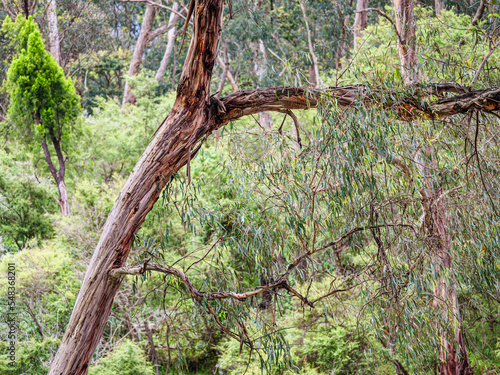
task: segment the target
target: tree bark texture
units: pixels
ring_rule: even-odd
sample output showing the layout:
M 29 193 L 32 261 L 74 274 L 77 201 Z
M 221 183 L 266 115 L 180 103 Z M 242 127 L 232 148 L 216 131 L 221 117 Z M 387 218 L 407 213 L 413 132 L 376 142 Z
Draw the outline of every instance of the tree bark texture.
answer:
M 354 44 L 354 50 L 358 49 L 357 48 L 358 38 L 362 38 L 362 32 L 367 26 L 367 22 L 368 18 L 367 11 L 362 11 L 368 8 L 368 0 L 357 0 L 355 20 L 353 28 Z
M 424 154 L 418 153 L 416 163 L 424 180 L 424 187 L 421 191 L 424 214 L 423 226 L 426 234 L 427 244 L 430 250 L 430 256 L 433 270 L 438 279 L 434 291 L 433 307 L 441 314 L 442 321 L 437 323 L 437 328 L 440 338 L 439 359 L 438 370 L 440 375 L 470 375 L 474 374 L 468 358 L 460 315 L 456 286 L 452 276 L 449 271 L 453 268 L 450 253 L 452 243 L 447 218 L 447 210 L 442 188 L 433 178 L 433 174 L 437 172 L 437 163 L 436 152 L 433 145 L 429 143 L 425 148 Z M 446 328 L 441 327 L 446 324 Z
M 194 34 L 186 60 L 178 88 L 176 101 L 171 112 L 164 121 L 128 179 L 109 216 L 98 244 L 90 263 L 63 339 L 49 371 L 49 375 L 62 374 L 78 375 L 87 373 L 89 362 L 100 339 L 111 311 L 113 299 L 120 285 L 120 280 L 109 276 L 109 270 L 122 266 L 126 260 L 135 234 L 173 174 L 183 166 L 198 150 L 197 142 L 211 132 L 210 125 L 213 112 L 210 102 L 210 81 L 215 58 L 218 52 L 221 29 L 224 0 L 196 0 L 194 23 Z
M 154 135 L 153 139 L 136 165 L 119 196 L 105 224 L 101 237 L 90 262 L 65 333 L 48 375 L 77 374 L 87 374 L 88 364 L 101 337 L 110 313 L 114 297 L 121 284 L 120 277 L 113 276 L 113 271 L 124 266 L 136 233 L 171 177 L 195 155 L 204 140 L 212 131 L 244 116 L 267 111 L 285 112 L 294 109 L 305 109 L 316 107 L 325 95 L 336 100 L 338 107 L 347 107 L 359 103 L 396 108 L 402 118 L 412 117 L 441 118 L 468 111 L 472 108 L 491 111 L 500 109 L 500 88 L 467 92 L 457 85 L 445 84 L 414 88 L 418 101 L 409 96 L 396 100 L 391 98 L 402 96 L 384 95 L 364 86 L 333 87 L 324 91 L 292 87 L 269 88 L 239 91 L 221 99 L 210 96 L 210 84 L 214 62 L 218 55 L 224 0 L 195 0 L 193 36 L 178 87 L 176 100 L 170 113 Z M 419 104 L 423 96 L 443 92 L 464 93 L 453 97 L 425 104 L 422 108 Z
M 175 41 L 176 34 L 176 30 L 174 25 L 167 33 L 167 44 L 165 52 L 157 72 L 155 76 L 156 81 L 160 81 L 163 75 L 166 70 L 167 64 L 173 49 Z M 174 2 L 172 9 L 176 12 L 171 12 L 169 19 L 169 24 L 175 24 L 180 17 L 177 13 L 179 6 L 178 2 Z
M 416 52 L 416 37 L 415 33 L 416 29 L 416 23 L 414 15 L 414 0 L 393 0 L 397 33 L 398 37 L 397 43 L 401 69 L 401 71 L 405 85 L 409 85 L 418 83 L 421 81 L 421 77 L 418 66 L 418 62 Z
M 56 0 L 49 0 L 48 6 L 46 11 L 49 29 L 49 48 L 50 52 L 60 66 L 61 66 L 60 36 L 59 34 L 57 18 L 57 11 Z

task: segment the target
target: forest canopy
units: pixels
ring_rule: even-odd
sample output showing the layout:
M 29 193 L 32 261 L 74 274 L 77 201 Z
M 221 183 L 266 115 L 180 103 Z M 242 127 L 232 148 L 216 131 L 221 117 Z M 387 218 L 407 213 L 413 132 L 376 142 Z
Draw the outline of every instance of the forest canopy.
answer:
M 18 0 L 1 4 L 0 178 L 0 373 L 11 374 L 441 374 L 493 374 L 500 371 L 500 63 L 500 5 L 495 1 L 189 0 L 138 1 Z

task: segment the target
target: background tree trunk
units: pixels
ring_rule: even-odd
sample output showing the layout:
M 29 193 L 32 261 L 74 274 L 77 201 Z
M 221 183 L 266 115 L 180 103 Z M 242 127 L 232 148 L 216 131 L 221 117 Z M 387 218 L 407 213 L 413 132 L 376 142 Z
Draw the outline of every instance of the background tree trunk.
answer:
M 368 8 L 368 0 L 357 0 L 356 12 L 355 16 L 355 20 L 353 28 L 354 44 L 354 50 L 358 49 L 357 48 L 357 39 L 362 37 L 362 32 L 367 26 L 367 21 L 368 19 L 366 11 L 362 12 L 362 10 Z
M 398 39 L 397 44 L 400 61 L 401 71 L 405 85 L 410 85 L 421 81 L 421 76 L 419 72 L 417 56 L 416 55 L 416 39 L 415 34 L 416 24 L 414 14 L 414 0 L 393 0 Z
M 57 16 L 57 11 L 56 0 L 49 0 L 48 6 L 46 11 L 49 29 L 49 48 L 50 52 L 60 66 L 61 66 L 60 36 L 59 35 Z
M 456 286 L 450 273 L 452 264 L 450 255 L 451 239 L 446 216 L 447 212 L 441 183 L 432 178 L 439 171 L 434 146 L 429 140 L 424 148 L 425 155 L 419 152 L 415 161 L 416 165 L 424 179 L 425 188 L 421 190 L 422 203 L 424 214 L 424 226 L 431 255 L 431 263 L 439 278 L 434 291 L 434 299 L 433 306 L 440 312 L 443 321 L 448 323 L 447 329 L 443 330 L 438 325 L 437 330 L 441 339 L 438 370 L 441 375 L 466 375 L 473 374 L 467 355 L 463 331 L 461 326 Z M 413 0 L 394 0 L 397 31 L 399 35 L 398 48 L 402 72 L 406 85 L 421 83 L 421 77 L 418 70 L 415 37 L 415 23 L 413 8 Z M 448 333 L 452 332 L 452 338 Z
M 435 11 L 436 15 L 438 15 L 442 12 L 441 11 L 445 9 L 445 6 L 444 1 L 440 0 L 435 0 Z
M 433 307 L 442 315 L 442 321 L 437 323 L 437 329 L 439 333 L 441 344 L 439 350 L 439 359 L 438 370 L 441 375 L 470 375 L 474 373 L 469 361 L 465 344 L 465 339 L 461 323 L 456 286 L 450 271 L 452 267 L 452 260 L 450 255 L 451 243 L 451 236 L 448 228 L 447 211 L 442 188 L 433 178 L 438 171 L 436 153 L 433 145 L 429 143 L 425 148 L 425 156 L 418 152 L 416 163 L 423 178 L 425 188 L 421 191 L 424 214 L 424 227 L 430 252 L 432 268 L 438 279 L 434 291 Z M 447 328 L 443 329 L 439 327 L 440 323 L 447 323 Z
M 65 175 L 65 159 L 62 153 L 59 140 L 52 136 L 52 142 L 55 149 L 59 164 L 59 170 L 56 169 L 53 163 L 47 143 L 45 137 L 42 141 L 42 147 L 44 154 L 45 160 L 54 179 L 58 187 L 59 195 L 59 200 L 57 201 L 60 207 L 61 212 L 62 216 L 68 216 L 70 212 L 67 191 L 64 179 Z M 38 123 L 40 123 L 39 117 L 40 116 L 36 115 Z
M 303 0 L 301 0 L 300 3 L 306 28 L 307 33 L 308 41 L 309 52 L 311 57 L 312 63 L 314 69 L 316 85 L 317 86 L 321 84 L 319 74 L 319 70 L 318 65 L 317 58 L 314 52 L 314 48 L 313 48 L 311 32 L 309 27 L 309 23 L 307 18 L 305 5 Z
M 150 40 L 149 35 L 151 32 L 156 13 L 156 8 L 147 2 L 143 21 L 139 35 L 129 67 L 128 76 L 131 77 L 137 75 L 142 61 L 142 57 L 149 41 Z M 126 79 L 122 105 L 130 104 L 134 104 L 136 100 L 135 96 L 132 92 L 132 88 Z
M 210 97 L 210 82 L 215 58 L 218 54 L 221 29 L 224 0 L 196 0 L 194 23 L 194 34 L 185 62 L 177 93 L 177 98 L 172 110 L 162 124 L 128 179 L 113 208 L 104 227 L 102 235 L 89 265 L 65 333 L 48 374 L 53 375 L 69 374 L 74 375 L 86 374 L 89 362 L 101 337 L 110 314 L 114 297 L 121 283 L 121 279 L 110 277 L 109 271 L 114 268 L 121 267 L 126 261 L 133 241 L 133 237 L 158 198 L 163 188 L 174 174 L 198 151 L 197 143 L 211 131 L 209 124 L 214 115 L 209 109 Z
M 175 25 L 168 31 L 167 36 L 167 44 L 165 52 L 157 72 L 155 76 L 156 81 L 160 81 L 162 76 L 166 70 L 167 64 L 173 49 L 175 41 L 176 33 Z M 169 19 L 169 24 L 175 24 L 180 17 L 177 13 L 171 12 Z M 174 2 L 172 8 L 174 11 L 178 11 L 179 6 L 178 2 Z

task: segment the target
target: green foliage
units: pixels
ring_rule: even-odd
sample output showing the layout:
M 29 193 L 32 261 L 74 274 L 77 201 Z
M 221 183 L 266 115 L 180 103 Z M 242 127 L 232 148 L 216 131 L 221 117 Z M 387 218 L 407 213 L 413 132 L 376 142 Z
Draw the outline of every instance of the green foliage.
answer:
M 423 82 L 455 82 L 465 86 L 470 84 L 480 63 L 489 51 L 489 44 L 480 28 L 471 26 L 471 17 L 465 14 L 457 14 L 455 10 L 443 10 L 439 18 L 433 16 L 434 9 L 417 7 L 415 13 L 417 20 L 417 50 L 420 70 L 423 78 Z M 355 52 L 351 63 L 353 68 L 347 71 L 343 78 L 347 82 L 351 83 L 356 80 L 362 83 L 368 81 L 375 84 L 384 83 L 388 85 L 401 85 L 402 80 L 398 55 L 396 32 L 392 24 L 385 17 L 380 17 L 378 22 L 367 27 L 363 33 L 363 38 L 359 42 L 360 47 Z M 478 82 L 484 86 L 493 85 L 500 80 L 498 69 L 493 68 L 500 57 L 500 51 L 496 50 L 490 58 L 486 68 L 482 73 Z M 391 7 L 386 7 L 385 12 L 390 15 L 392 11 Z M 486 25 L 492 20 L 485 20 Z
M 46 375 L 49 369 L 49 361 L 59 345 L 60 339 L 58 338 L 49 338 L 42 340 L 38 340 L 32 339 L 21 342 L 16 345 L 15 366 L 10 366 L 11 361 L 5 353 L 7 349 L 7 343 L 0 341 L 0 369 L 0 373 L 6 375 L 17 375 L 21 374 L 38 375 Z
M 123 342 L 116 346 L 111 353 L 99 361 L 98 365 L 89 368 L 89 375 L 153 375 L 154 373 L 152 367 L 147 362 L 143 350 L 136 344 L 129 340 L 124 340 Z
M 14 129 L 22 138 L 27 145 L 32 144 L 37 137 L 47 135 L 52 139 L 60 140 L 67 136 L 72 125 L 80 112 L 79 96 L 75 92 L 72 81 L 64 77 L 64 72 L 46 49 L 37 25 L 30 16 L 27 20 L 20 13 L 14 24 L 8 16 L 4 22 L 4 29 L 8 30 L 17 48 L 17 53 L 8 70 L 5 86 L 10 96 L 10 102 L 8 114 Z
M 8 153 L 0 151 L 0 162 L 2 166 L 0 173 L 0 245 L 9 251 L 21 249 L 33 238 L 39 240 L 51 237 L 54 231 L 49 214 L 57 210 L 51 185 L 43 178 L 36 179 L 26 162 L 15 161 Z
M 127 264 L 142 264 L 145 260 L 182 269 L 199 291 L 247 291 L 277 279 L 300 253 L 326 247 L 308 257 L 288 278 L 289 287 L 315 304 L 313 309 L 303 305 L 292 292 L 281 289 L 240 301 L 231 300 L 194 302 L 178 278 L 150 272 L 123 280 L 90 374 L 153 374 L 144 349 L 149 345 L 142 329 L 145 320 L 149 321 L 163 374 L 168 364 L 170 374 L 273 374 L 394 374 L 397 360 L 412 374 L 433 374 L 442 335 L 453 333 L 449 316 L 432 307 L 434 290 L 441 276 L 455 283 L 470 360 L 479 373 L 500 370 L 498 282 L 500 275 L 500 227 L 492 206 L 498 206 L 498 119 L 485 113 L 477 125 L 457 116 L 444 121 L 399 121 L 395 114 L 357 105 L 342 111 L 331 98 L 324 97 L 318 110 L 298 111 L 302 149 L 290 117 L 273 113 L 273 129 L 263 131 L 250 116 L 219 130 L 220 139 L 209 138 L 190 164 L 190 172 L 179 170 L 137 234 Z M 10 215 L 22 208 L 27 220 L 2 222 L 2 244 L 12 249 L 18 232 L 36 239 L 48 237 L 45 226 L 55 226 L 55 237 L 2 256 L 0 263 L 0 293 L 6 290 L 6 264 L 16 263 L 20 326 L 19 365 L 9 373 L 44 373 L 58 342 L 68 321 L 83 276 L 106 219 L 125 180 L 173 104 L 174 93 L 159 96 L 182 69 L 185 50 L 177 52 L 160 85 L 152 77 L 165 48 L 159 37 L 148 46 L 143 58 L 144 72 L 129 80 L 137 97 L 137 105 L 120 108 L 123 80 L 145 6 L 97 1 L 88 6 L 101 30 L 94 30 L 84 21 L 71 17 L 68 9 L 80 2 L 64 0 L 58 20 L 67 33 L 63 45 L 72 59 L 65 66 L 82 96 L 86 111 L 71 139 L 73 148 L 67 184 L 72 192 L 72 215 L 50 224 L 46 212 L 56 209 L 47 182 L 35 183 L 20 159 L 37 158 L 8 138 L 6 148 L 20 148 L 20 158 L 1 155 L 0 186 L 0 215 Z M 250 1 L 233 0 L 232 18 L 224 26 L 224 38 L 228 45 L 231 72 L 242 88 L 280 84 L 305 85 L 310 61 L 302 11 L 297 0 Z M 372 11 L 358 51 L 349 51 L 354 2 L 304 1 L 315 51 L 326 84 L 368 82 L 382 89 L 367 93 L 380 102 L 409 94 L 401 86 L 395 34 L 389 22 Z M 71 95 L 62 97 L 62 109 L 45 111 L 47 122 L 36 128 L 36 105 L 55 105 L 57 94 L 73 85 L 69 80 L 49 88 L 54 79 L 64 78 L 44 49 L 38 29 L 31 19 L 4 23 L 18 54 L 7 87 L 13 99 L 10 117 L 1 127 L 33 141 L 52 132 L 67 142 L 76 117 Z M 418 8 L 418 51 L 424 80 L 453 81 L 468 85 L 488 50 L 488 30 L 494 30 L 498 16 L 485 17 L 476 28 L 469 25 L 475 7 L 462 0 L 436 18 L 432 9 Z M 452 260 L 449 270 L 436 267 L 423 223 L 422 191 L 427 179 L 442 190 L 452 245 L 449 250 Z M 486 65 L 476 86 L 498 85 L 498 49 Z M 382 228 L 358 231 L 333 246 L 325 246 L 352 230 L 377 224 Z M 216 92 L 221 69 L 216 64 L 211 90 Z M 418 165 L 432 159 L 437 163 L 424 174 Z M 436 154 L 414 159 L 432 145 Z M 26 98 L 13 88 L 18 82 L 25 85 Z M 169 15 L 159 9 L 155 28 Z M 408 166 L 406 173 L 394 162 L 397 158 Z M 80 26 L 89 35 L 73 38 Z M 389 3 L 370 1 L 369 7 L 379 7 Z M 25 82 L 34 77 L 36 90 Z M 228 338 L 227 331 L 242 339 Z M 251 339 L 253 351 L 244 343 Z M 0 333 L 7 330 L 0 320 Z
M 157 83 L 148 75 L 140 75 L 134 78 L 134 91 L 137 97 L 137 105 L 122 109 L 120 102 L 116 99 L 95 98 L 96 104 L 91 114 L 83 118 L 75 147 L 74 169 L 78 176 L 84 176 L 88 179 L 102 181 L 109 183 L 117 176 L 127 177 L 142 153 L 149 143 L 152 135 L 164 119 L 165 114 L 171 109 L 174 101 L 174 96 L 170 94 L 163 97 L 152 97 L 149 87 Z
M 16 282 L 16 306 L 19 312 L 16 317 L 19 329 L 18 337 L 20 342 L 32 338 L 60 337 L 65 328 L 65 323 L 71 313 L 81 281 L 74 267 L 74 261 L 60 244 L 54 240 L 44 242 L 43 247 L 37 247 L 27 248 L 21 251 L 4 255 L 0 261 L 0 295 L 2 302 L 6 298 L 7 286 L 7 271 L 9 263 L 15 263 Z M 6 322 L 0 321 L 0 338 L 5 341 L 8 330 Z M 3 303 L 0 306 L 0 313 L 4 317 L 4 309 L 7 305 Z

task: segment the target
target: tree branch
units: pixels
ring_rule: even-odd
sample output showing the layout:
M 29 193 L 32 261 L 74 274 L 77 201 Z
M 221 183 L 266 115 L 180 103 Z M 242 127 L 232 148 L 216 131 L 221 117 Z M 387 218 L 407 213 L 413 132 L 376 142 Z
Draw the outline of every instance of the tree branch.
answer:
M 313 303 L 292 288 L 288 283 L 288 278 L 291 272 L 306 258 L 318 252 L 339 244 L 344 240 L 355 233 L 365 230 L 392 227 L 407 227 L 413 229 L 413 226 L 406 224 L 390 224 L 385 224 L 354 228 L 336 240 L 329 243 L 321 247 L 302 253 L 294 262 L 290 263 L 285 273 L 274 282 L 256 288 L 248 292 L 240 293 L 229 291 L 201 292 L 192 284 L 186 273 L 173 267 L 150 263 L 148 258 L 143 264 L 132 266 L 127 266 L 111 269 L 109 272 L 110 277 L 117 279 L 123 275 L 138 275 L 143 274 L 147 271 L 154 271 L 174 276 L 181 280 L 190 294 L 192 299 L 198 301 L 210 301 L 224 299 L 234 299 L 240 301 L 245 301 L 249 298 L 270 290 L 275 290 L 284 289 L 296 296 L 305 304 L 311 307 L 314 307 Z
M 368 106 L 382 106 L 387 110 L 398 110 L 397 118 L 407 120 L 415 118 L 430 119 L 442 119 L 460 113 L 465 113 L 471 109 L 488 112 L 500 110 L 500 87 L 495 87 L 483 90 L 475 90 L 459 95 L 430 102 L 422 101 L 422 97 L 450 92 L 462 92 L 462 88 L 458 85 L 448 84 L 432 84 L 421 87 L 416 85 L 411 87 L 406 92 L 384 90 L 358 85 L 339 87 L 331 87 L 324 90 L 310 89 L 299 87 L 277 87 L 242 90 L 220 99 L 225 109 L 225 113 L 219 114 L 218 121 L 211 125 L 217 128 L 244 116 L 266 111 L 276 111 L 280 112 L 284 110 L 316 108 L 321 101 L 326 99 L 335 100 L 340 108 L 351 107 L 356 104 L 364 104 Z
M 175 14 L 184 19 L 186 19 L 186 16 L 185 16 L 179 12 L 171 8 L 161 4 L 154 2 L 150 0 L 119 0 L 122 2 L 144 2 L 153 6 L 154 6 L 165 9 Z

